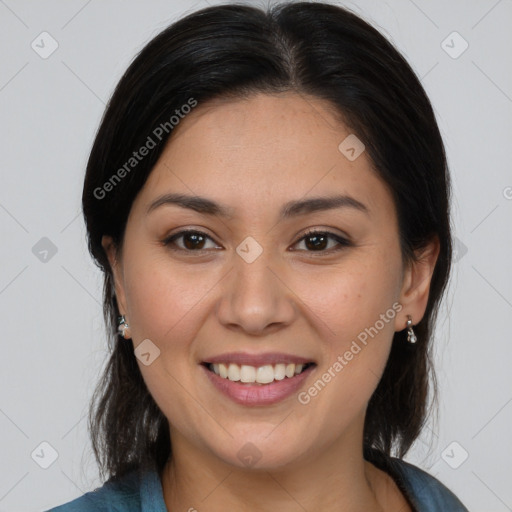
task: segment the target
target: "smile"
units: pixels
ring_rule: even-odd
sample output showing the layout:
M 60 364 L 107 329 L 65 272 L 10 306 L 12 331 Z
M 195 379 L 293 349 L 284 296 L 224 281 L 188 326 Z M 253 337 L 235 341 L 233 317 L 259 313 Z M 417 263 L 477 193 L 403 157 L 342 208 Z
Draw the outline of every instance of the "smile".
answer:
M 227 379 L 233 382 L 267 384 L 292 378 L 296 375 L 300 374 L 314 363 L 300 364 L 290 363 L 286 364 L 282 363 L 273 365 L 269 364 L 257 367 L 249 365 L 241 365 L 234 363 L 211 363 L 207 365 L 209 370 L 224 379 Z
M 284 354 L 269 353 L 261 354 L 231 353 L 209 358 L 200 365 L 209 382 L 217 392 L 238 404 L 248 406 L 267 406 L 284 400 L 300 390 L 304 382 L 313 372 L 318 364 L 305 358 Z

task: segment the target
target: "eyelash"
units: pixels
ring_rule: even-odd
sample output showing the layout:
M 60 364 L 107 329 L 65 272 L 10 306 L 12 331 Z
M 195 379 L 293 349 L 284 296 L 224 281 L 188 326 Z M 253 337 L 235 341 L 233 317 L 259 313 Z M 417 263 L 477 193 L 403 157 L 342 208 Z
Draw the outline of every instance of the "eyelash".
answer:
M 300 239 L 296 241 L 293 245 L 295 245 L 300 242 L 309 237 L 315 236 L 325 236 L 336 241 L 338 243 L 338 247 L 325 250 L 313 251 L 306 250 L 303 252 L 326 254 L 330 254 L 341 250 L 352 245 L 350 241 L 343 237 L 332 232 L 319 230 L 310 230 L 303 235 Z M 188 234 L 195 234 L 209 239 L 213 241 L 213 239 L 205 233 L 197 230 L 184 230 L 170 236 L 162 241 L 163 245 L 172 249 L 170 250 L 191 253 L 201 253 L 212 249 L 200 249 L 196 250 L 184 249 L 180 247 L 170 247 L 178 239 Z

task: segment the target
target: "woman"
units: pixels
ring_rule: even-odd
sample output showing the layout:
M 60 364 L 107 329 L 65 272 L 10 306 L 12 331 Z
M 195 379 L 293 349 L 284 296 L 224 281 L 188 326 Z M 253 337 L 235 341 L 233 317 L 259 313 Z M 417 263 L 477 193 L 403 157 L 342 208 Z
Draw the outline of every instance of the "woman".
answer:
M 420 433 L 428 412 L 431 340 L 435 317 L 450 270 L 449 179 L 443 145 L 429 99 L 408 64 L 383 36 L 355 15 L 335 5 L 303 2 L 277 5 L 267 11 L 240 5 L 215 6 L 188 15 L 159 34 L 138 55 L 120 81 L 104 115 L 90 155 L 83 192 L 83 207 L 91 254 L 104 273 L 104 310 L 114 349 L 92 403 L 90 424 L 93 445 L 105 485 L 55 510 L 61 512 L 91 510 L 162 511 L 194 510 L 287 511 L 463 511 L 467 509 L 441 482 L 402 459 Z

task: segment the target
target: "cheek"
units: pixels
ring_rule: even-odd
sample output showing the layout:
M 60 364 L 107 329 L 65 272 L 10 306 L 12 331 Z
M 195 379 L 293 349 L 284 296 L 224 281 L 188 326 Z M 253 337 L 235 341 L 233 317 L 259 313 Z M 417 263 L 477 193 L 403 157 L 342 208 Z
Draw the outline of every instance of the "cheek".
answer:
M 388 359 L 395 327 L 395 317 L 402 307 L 399 303 L 401 270 L 399 252 L 368 250 L 364 256 L 352 259 L 319 280 L 316 293 L 310 293 L 304 302 L 310 306 L 319 320 L 316 325 L 323 325 L 325 357 L 325 362 L 313 384 L 303 397 L 306 403 L 310 399 L 317 412 L 334 410 L 338 413 L 318 418 L 319 423 L 326 422 L 332 424 L 334 430 L 342 428 L 347 417 L 351 417 L 364 409 L 379 381 Z M 308 288 L 303 284 L 303 292 Z
M 363 267 L 358 271 L 337 273 L 328 281 L 329 285 L 324 288 L 324 292 L 310 297 L 312 305 L 317 299 L 317 307 L 312 306 L 319 320 L 317 324 L 326 324 L 329 328 L 323 340 L 325 351 L 324 365 L 318 371 L 309 388 L 305 389 L 299 398 L 303 408 L 298 411 L 304 421 L 308 421 L 312 431 L 316 429 L 334 435 L 348 427 L 350 422 L 363 413 L 380 379 L 388 359 L 394 332 L 394 320 L 401 306 L 395 299 L 399 297 L 396 275 L 392 271 L 382 272 L 371 271 L 373 267 Z
M 394 331 L 394 323 L 390 321 L 397 313 L 391 306 L 399 299 L 400 289 L 400 269 L 395 259 L 385 258 L 384 264 L 377 265 L 372 258 L 360 258 L 357 262 L 353 261 L 337 268 L 332 268 L 327 272 L 313 276 L 303 277 L 296 283 L 295 288 L 303 301 L 324 324 L 323 332 L 345 344 L 347 340 L 357 338 L 358 334 L 370 328 L 377 323 L 377 328 L 387 336 Z M 383 326 L 380 318 L 388 312 Z
M 133 266 L 125 273 L 126 287 L 126 296 L 134 335 L 134 339 L 151 338 L 163 344 L 171 343 L 176 339 L 188 339 L 185 332 L 187 327 L 197 326 L 199 322 L 190 320 L 201 311 L 201 302 L 215 283 L 215 277 L 205 272 L 190 272 L 171 264 L 164 258 L 158 257 L 139 264 L 134 260 Z
M 193 344 L 204 321 L 204 309 L 203 305 L 209 291 L 218 280 L 201 272 L 185 272 L 169 264 L 169 262 L 159 257 L 140 265 L 133 259 L 133 266 L 125 272 L 127 302 L 129 306 L 134 344 L 135 349 L 144 339 L 150 339 L 160 351 L 158 357 L 148 366 L 137 360 L 140 371 L 151 395 L 159 407 L 179 431 L 187 430 L 191 424 L 196 424 L 203 421 L 200 396 L 191 377 L 191 367 L 196 364 Z

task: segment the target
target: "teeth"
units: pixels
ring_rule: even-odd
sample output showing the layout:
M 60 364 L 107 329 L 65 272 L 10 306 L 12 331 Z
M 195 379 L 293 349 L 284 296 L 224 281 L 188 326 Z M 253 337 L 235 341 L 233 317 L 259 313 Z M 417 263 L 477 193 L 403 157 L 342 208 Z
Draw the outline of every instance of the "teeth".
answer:
M 274 368 L 274 379 L 279 381 L 284 379 L 286 374 L 285 373 L 285 364 L 276 364 Z
M 240 373 L 241 379 L 240 377 L 241 382 L 248 383 L 255 382 L 256 380 L 256 370 L 253 366 L 242 365 L 241 368 Z
M 218 365 L 219 371 L 219 373 L 221 377 L 226 378 L 228 377 L 228 367 L 224 364 L 220 364 Z M 215 365 L 213 365 L 214 367 L 214 372 L 215 370 Z
M 226 378 L 234 382 L 267 384 L 273 382 L 274 380 L 278 381 L 282 380 L 286 377 L 291 378 L 301 373 L 305 369 L 305 364 L 295 364 L 291 363 L 287 364 L 266 365 L 259 367 L 255 367 L 248 365 L 240 365 L 232 363 L 228 364 L 215 364 L 210 364 L 210 369 L 216 374 L 223 378 Z
M 229 365 L 228 370 L 228 379 L 232 381 L 240 381 L 241 379 L 241 375 L 240 367 L 237 365 L 233 363 Z
M 260 366 L 257 370 L 256 375 L 256 382 L 264 384 L 268 383 L 273 382 L 274 378 L 274 368 L 270 365 L 266 365 L 261 367 Z

